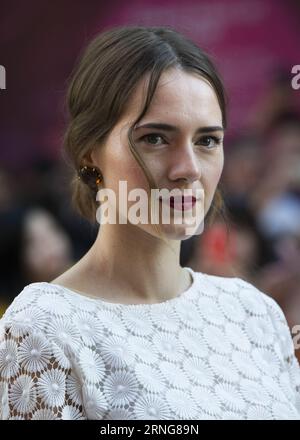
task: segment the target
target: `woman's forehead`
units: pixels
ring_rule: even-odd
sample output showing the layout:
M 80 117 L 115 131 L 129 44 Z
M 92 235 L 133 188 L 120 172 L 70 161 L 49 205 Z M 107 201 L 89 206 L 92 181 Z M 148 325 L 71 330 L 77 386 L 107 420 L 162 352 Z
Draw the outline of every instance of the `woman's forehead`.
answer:
M 143 118 L 143 123 L 155 117 L 155 120 L 166 117 L 167 114 L 169 118 L 184 116 L 191 118 L 194 115 L 199 118 L 204 117 L 209 119 L 212 118 L 219 123 L 222 121 L 222 115 L 216 93 L 210 83 L 205 79 L 196 74 L 173 69 L 172 71 L 163 72 L 161 76 L 147 112 Z M 123 122 L 130 120 L 134 121 L 138 115 L 142 110 L 145 100 L 148 79 L 144 78 L 138 85 L 127 107 Z

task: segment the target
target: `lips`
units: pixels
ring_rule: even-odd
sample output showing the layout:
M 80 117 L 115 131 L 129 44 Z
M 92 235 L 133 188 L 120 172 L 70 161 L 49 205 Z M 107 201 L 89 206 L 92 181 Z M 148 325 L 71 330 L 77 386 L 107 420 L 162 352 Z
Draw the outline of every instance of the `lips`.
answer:
M 195 204 L 197 200 L 196 197 L 192 196 L 182 196 L 178 197 L 170 196 L 170 198 L 165 198 L 164 200 L 161 196 L 160 199 L 163 203 L 169 203 L 170 207 L 174 209 L 181 210 L 185 210 L 192 209 L 192 208 Z

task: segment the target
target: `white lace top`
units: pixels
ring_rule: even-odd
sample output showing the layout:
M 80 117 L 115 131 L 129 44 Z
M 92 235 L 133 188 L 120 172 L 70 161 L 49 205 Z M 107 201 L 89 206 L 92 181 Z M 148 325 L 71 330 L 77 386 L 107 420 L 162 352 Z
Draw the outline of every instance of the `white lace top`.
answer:
M 156 304 L 119 304 L 85 296 L 55 284 L 40 282 L 30 284 L 17 296 L 0 321 L 0 414 L 2 419 L 166 419 L 170 420 L 233 419 L 300 419 L 300 368 L 295 356 L 292 338 L 284 315 L 278 304 L 271 298 L 240 278 L 229 278 L 207 275 L 188 268 L 194 280 L 190 288 L 176 298 Z

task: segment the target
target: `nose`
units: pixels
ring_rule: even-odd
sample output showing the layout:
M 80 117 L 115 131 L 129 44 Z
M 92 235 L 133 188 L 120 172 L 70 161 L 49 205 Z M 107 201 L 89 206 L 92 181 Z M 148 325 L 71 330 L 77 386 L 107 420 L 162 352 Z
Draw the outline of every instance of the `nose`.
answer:
M 200 163 L 191 145 L 187 145 L 185 148 L 177 149 L 172 158 L 169 170 L 169 179 L 173 181 L 177 181 L 182 179 L 190 183 L 200 179 L 201 175 Z

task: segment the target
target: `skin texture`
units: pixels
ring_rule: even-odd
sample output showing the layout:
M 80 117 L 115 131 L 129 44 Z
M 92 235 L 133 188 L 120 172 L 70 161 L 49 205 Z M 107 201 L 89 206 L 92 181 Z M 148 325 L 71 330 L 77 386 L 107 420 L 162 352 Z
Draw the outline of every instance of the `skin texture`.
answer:
M 195 134 L 197 128 L 211 126 L 222 126 L 222 115 L 216 94 L 209 82 L 197 75 L 185 72 L 179 69 L 171 69 L 162 74 L 154 96 L 147 113 L 138 124 L 138 126 L 151 122 L 166 123 L 178 127 L 177 133 L 162 130 L 145 128 L 133 131 L 133 139 L 146 165 L 150 170 L 158 188 L 204 190 L 204 199 L 197 201 L 203 204 L 204 217 L 208 211 L 223 169 L 224 161 L 222 131 Z M 152 224 L 101 224 L 96 241 L 86 255 L 74 266 L 53 282 L 60 284 L 91 296 L 116 303 L 155 303 L 167 300 L 179 295 L 191 285 L 190 275 L 180 266 L 179 261 L 181 240 L 189 238 L 186 234 L 186 224 L 174 224 L 171 217 L 171 224 L 161 224 L 161 229 L 167 242 L 162 241 Z M 138 85 L 122 117 L 110 133 L 104 145 L 95 147 L 86 159 L 85 164 L 97 166 L 101 171 L 104 178 L 100 188 L 109 188 L 115 191 L 118 205 L 118 189 L 120 180 L 126 181 L 128 190 L 139 188 L 148 189 L 148 184 L 144 173 L 130 151 L 128 144 L 127 131 L 142 109 L 147 81 L 146 76 Z M 210 136 L 220 137 L 219 145 Z M 143 140 L 141 137 L 149 134 L 153 135 Z M 127 202 L 129 207 L 136 202 Z

